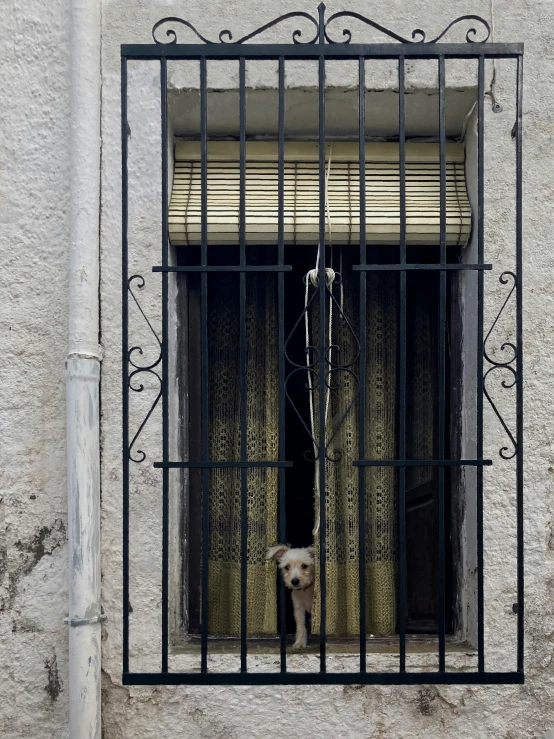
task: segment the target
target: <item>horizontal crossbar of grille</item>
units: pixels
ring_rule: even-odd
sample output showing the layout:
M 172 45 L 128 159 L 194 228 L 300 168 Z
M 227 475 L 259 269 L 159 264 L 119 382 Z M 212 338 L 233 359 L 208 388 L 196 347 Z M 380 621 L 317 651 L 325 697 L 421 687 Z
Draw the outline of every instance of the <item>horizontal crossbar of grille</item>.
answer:
M 422 673 L 406 672 L 400 674 L 392 672 L 375 673 L 296 673 L 290 672 L 266 673 L 123 673 L 123 685 L 154 685 L 158 684 L 169 685 L 189 684 L 206 685 L 273 685 L 277 682 L 281 684 L 311 685 L 322 684 L 334 685 L 349 684 L 411 685 L 448 684 L 524 684 L 524 674 L 516 672 L 458 672 L 426 672 Z
M 352 464 L 357 467 L 381 467 L 385 466 L 392 467 L 427 467 L 431 466 L 438 467 L 482 466 L 488 466 L 492 465 L 492 460 L 474 460 L 470 459 L 454 460 L 377 460 L 355 460 Z
M 238 461 L 234 462 L 226 461 L 211 461 L 191 462 L 169 461 L 167 462 L 156 462 L 152 465 L 156 468 L 167 469 L 167 468 L 176 469 L 184 468 L 201 469 L 232 468 L 230 469 L 241 468 L 285 468 L 294 466 L 292 462 L 284 461 Z
M 357 271 L 410 271 L 417 270 L 424 271 L 428 270 L 437 271 L 461 271 L 468 270 L 472 271 L 487 270 L 492 270 L 492 264 L 459 264 L 421 263 L 419 264 L 379 264 L 353 265 L 352 270 Z M 194 265 L 190 266 L 154 266 L 151 271 L 164 273 L 191 272 L 286 272 L 292 271 L 292 265 Z
M 238 461 L 234 462 L 224 461 L 186 462 L 154 462 L 153 467 L 162 469 L 169 468 L 179 469 L 224 468 L 289 468 L 293 466 L 293 462 L 285 461 Z M 373 466 L 378 467 L 386 466 L 399 467 L 439 466 L 444 467 L 475 466 L 489 466 L 493 464 L 491 460 L 475 460 L 471 459 L 453 460 L 355 460 L 352 464 L 357 467 Z
M 281 57 L 304 60 L 321 58 L 338 60 L 355 58 L 408 59 L 468 58 L 475 59 L 482 55 L 490 59 L 517 58 L 523 54 L 523 43 L 469 44 L 444 43 L 406 46 L 398 44 L 351 44 L 325 45 L 281 44 L 242 45 L 238 44 L 205 45 L 197 44 L 137 45 L 133 44 L 121 46 L 121 54 L 124 58 L 137 60 L 176 59 L 213 59 L 228 60 L 242 58 L 247 60 L 254 59 L 277 60 Z
M 465 264 L 461 263 L 451 264 L 429 263 L 431 264 L 421 263 L 419 264 L 377 264 L 353 265 L 352 269 L 359 272 L 374 271 L 396 271 L 431 270 L 435 271 L 440 270 L 452 271 L 475 270 L 479 271 L 486 270 L 492 270 L 492 264 Z
M 292 265 L 199 265 L 192 266 L 155 266 L 151 268 L 153 272 L 171 273 L 184 272 L 235 272 L 239 273 L 250 272 L 285 272 L 292 271 Z

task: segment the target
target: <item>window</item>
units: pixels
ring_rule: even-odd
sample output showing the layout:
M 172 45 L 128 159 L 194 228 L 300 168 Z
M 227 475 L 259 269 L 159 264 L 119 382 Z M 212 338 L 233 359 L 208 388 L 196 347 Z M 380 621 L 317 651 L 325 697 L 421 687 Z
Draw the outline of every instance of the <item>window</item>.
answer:
M 517 272 L 501 273 L 502 285 L 512 274 L 517 298 L 517 336 L 509 362 L 477 349 L 485 338 L 483 325 L 484 253 L 484 62 L 490 56 L 517 60 L 515 237 L 517 262 L 521 252 L 521 49 L 518 45 L 409 43 L 354 46 L 332 42 L 320 5 L 317 44 L 270 46 L 260 44 L 123 46 L 124 408 L 124 676 L 125 682 L 278 682 L 519 682 L 522 678 L 521 365 L 521 314 Z M 484 672 L 484 611 L 483 468 L 492 462 L 483 457 L 483 397 L 487 398 L 512 442 L 517 463 L 518 671 Z M 127 62 L 158 58 L 161 72 L 162 258 L 151 266 L 161 281 L 162 330 L 160 339 L 137 295 L 145 279 L 129 272 Z M 148 458 L 135 445 L 159 405 L 161 409 L 161 457 L 152 464 L 162 475 L 161 673 L 129 669 L 130 617 L 131 468 Z M 447 672 L 447 635 L 456 619 L 456 530 L 461 491 L 460 470 L 467 470 L 466 486 L 475 505 L 477 671 Z M 268 546 L 278 540 L 306 546 L 314 540 L 317 568 L 311 630 L 318 648 L 319 669 L 306 672 L 286 647 L 291 620 L 289 599 L 265 555 Z M 476 194 L 468 199 L 464 146 L 447 135 L 446 57 L 472 60 L 477 82 Z M 177 141 L 170 189 L 167 60 L 199 61 L 199 121 L 197 141 Z M 180 527 L 185 545 L 183 611 L 187 634 L 199 634 L 199 670 L 170 669 L 171 619 L 175 620 L 175 583 L 170 574 L 170 516 L 179 493 L 184 501 Z M 297 57 L 317 61 L 317 141 L 285 141 L 286 65 Z M 366 66 L 380 57 L 391 60 L 398 75 L 397 142 L 367 142 Z M 432 142 L 410 141 L 406 130 L 406 58 L 433 60 L 438 75 L 436 134 Z M 246 67 L 255 59 L 275 60 L 278 128 L 275 142 L 246 141 Z M 239 74 L 237 142 L 209 141 L 207 67 L 221 57 L 236 65 Z M 350 63 L 357 76 L 357 134 L 351 143 L 333 140 L 325 119 L 325 68 L 335 60 Z M 518 430 L 514 437 L 487 389 L 486 376 L 497 367 L 511 372 L 518 391 Z M 157 362 L 138 363 L 139 346 L 128 339 L 129 296 L 161 348 Z M 411 671 L 407 663 L 411 633 L 436 634 L 437 672 Z M 368 640 L 374 635 L 391 635 L 398 649 L 398 673 L 368 670 Z M 249 671 L 249 655 L 255 636 L 279 637 L 279 671 Z M 457 421 L 471 405 L 459 390 L 462 364 L 474 368 L 474 454 L 466 459 L 459 451 L 472 448 Z M 159 379 L 159 392 L 132 433 L 129 390 L 142 393 L 141 372 Z M 240 672 L 209 668 L 208 659 L 221 637 L 239 638 Z M 333 646 L 347 643 L 358 648 L 359 671 L 333 672 Z M 462 356 L 457 337 L 468 338 L 462 310 L 476 328 L 475 345 Z M 174 439 L 170 418 L 178 415 L 185 431 Z M 476 306 L 467 305 L 468 285 L 476 287 Z
M 424 273 L 407 281 L 406 378 L 400 378 L 398 342 L 400 287 L 397 273 L 375 272 L 366 280 L 365 351 L 360 357 L 360 275 L 353 267 L 360 262 L 358 146 L 336 142 L 326 147 L 326 262 L 333 271 L 326 298 L 328 316 L 325 334 L 334 348 L 317 347 L 317 279 L 312 271 L 318 260 L 318 145 L 298 142 L 284 145 L 284 252 L 289 271 L 284 276 L 282 347 L 279 343 L 278 279 L 269 272 L 249 272 L 245 278 L 245 356 L 241 358 L 239 342 L 241 316 L 239 274 L 215 272 L 208 277 L 208 430 L 210 459 L 234 463 L 241 458 L 241 426 L 246 432 L 246 459 L 258 462 L 279 458 L 279 357 L 283 363 L 284 422 L 281 431 L 290 467 L 279 482 L 277 471 L 251 471 L 247 479 L 249 532 L 248 539 L 248 627 L 250 635 L 277 634 L 277 594 L 274 564 L 265 562 L 268 544 L 277 540 L 278 498 L 284 496 L 287 536 L 293 546 L 312 545 L 318 483 L 317 458 L 318 373 L 325 367 L 327 567 L 327 635 L 337 637 L 359 634 L 359 472 L 352 463 L 360 457 L 360 422 L 366 426 L 365 456 L 392 460 L 398 457 L 399 381 L 406 383 L 406 441 L 409 459 L 435 459 L 437 447 L 437 341 L 439 305 L 439 274 Z M 397 472 L 391 467 L 365 472 L 366 537 L 368 634 L 387 635 L 397 633 L 398 530 Z M 213 473 L 209 487 L 211 592 L 208 630 L 211 635 L 240 635 L 240 477 L 225 468 Z M 407 470 L 407 628 L 413 632 L 437 632 L 437 471 L 423 466 Z M 278 180 L 276 143 L 247 142 L 245 170 L 245 258 L 250 268 L 278 266 Z M 365 148 L 366 194 L 366 258 L 377 264 L 398 263 L 400 233 L 398 144 L 368 144 Z M 207 256 L 210 265 L 238 267 L 240 196 L 239 146 L 229 142 L 208 142 Z M 407 211 L 410 224 L 406 242 L 411 262 L 430 263 L 438 254 L 440 214 L 440 181 L 438 144 L 406 144 Z M 179 264 L 199 267 L 201 214 L 200 145 L 192 142 L 177 142 L 169 227 Z M 189 350 L 186 360 L 189 392 L 182 395 L 189 423 L 187 460 L 202 460 L 201 365 L 201 289 L 199 275 L 192 273 L 180 294 L 187 302 Z M 447 144 L 447 258 L 455 264 L 470 233 L 471 213 L 465 185 L 463 145 Z M 188 629 L 194 634 L 200 627 L 202 477 L 190 476 L 188 556 Z M 365 410 L 361 419 L 359 382 L 362 364 L 365 368 Z M 241 416 L 241 373 L 245 373 L 246 405 Z M 287 628 L 294 630 L 291 602 L 287 599 Z M 330 363 L 316 362 L 317 355 L 329 357 Z M 312 625 L 317 628 L 318 598 Z

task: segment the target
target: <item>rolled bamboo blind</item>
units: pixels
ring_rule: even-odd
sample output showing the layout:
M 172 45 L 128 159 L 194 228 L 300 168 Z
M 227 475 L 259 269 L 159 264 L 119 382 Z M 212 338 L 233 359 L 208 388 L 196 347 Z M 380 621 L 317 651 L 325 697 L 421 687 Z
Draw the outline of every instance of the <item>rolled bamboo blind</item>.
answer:
M 318 243 L 319 225 L 319 181 L 318 144 L 310 142 L 285 143 L 284 158 L 284 238 L 287 245 L 313 245 Z M 407 142 L 406 147 L 406 237 L 408 245 L 437 245 L 440 241 L 440 172 L 438 144 Z M 369 244 L 400 244 L 400 188 L 399 145 L 392 143 L 368 143 L 365 148 L 366 188 L 366 239 Z M 326 235 L 328 242 L 339 245 L 360 243 L 360 190 L 358 148 L 356 143 L 335 142 L 326 146 Z M 245 167 L 245 235 L 247 244 L 276 244 L 278 236 L 278 171 L 277 144 L 273 142 L 247 142 Z M 207 244 L 232 245 L 239 243 L 240 187 L 239 145 L 235 142 L 209 142 L 207 165 Z M 169 235 L 174 246 L 195 246 L 201 244 L 201 167 L 199 142 L 178 141 L 175 147 L 174 179 L 169 212 Z M 447 143 L 446 149 L 446 245 L 466 245 L 471 231 L 471 210 L 466 188 L 463 144 Z

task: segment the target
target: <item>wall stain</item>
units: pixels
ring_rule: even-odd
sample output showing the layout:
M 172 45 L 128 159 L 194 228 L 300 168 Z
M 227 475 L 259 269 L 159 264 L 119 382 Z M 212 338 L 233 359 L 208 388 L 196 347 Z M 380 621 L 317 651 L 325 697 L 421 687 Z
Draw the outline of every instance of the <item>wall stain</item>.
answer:
M 437 697 L 437 693 L 436 689 L 429 687 L 420 688 L 416 701 L 417 709 L 423 716 L 430 716 L 434 714 L 437 707 L 433 705 Z
M 65 541 L 66 527 L 64 521 L 60 519 L 56 519 L 51 527 L 43 526 L 28 542 L 16 541 L 14 547 L 24 555 L 23 562 L 19 569 L 22 575 L 29 574 L 32 570 L 45 555 L 49 555 Z
M 344 697 L 349 697 L 355 694 L 359 691 L 364 691 L 365 686 L 360 684 L 354 684 L 350 685 L 343 685 L 342 692 Z
M 8 575 L 7 594 L 7 603 L 0 605 L 0 610 L 8 610 L 12 607 L 18 592 L 18 581 L 23 577 L 29 574 L 44 557 L 50 555 L 66 542 L 66 523 L 61 519 L 55 519 L 51 526 L 42 526 L 34 536 L 28 540 L 24 541 L 19 540 L 14 543 L 14 547 L 19 553 L 19 560 L 16 566 Z
M 43 688 L 48 695 L 52 703 L 56 702 L 61 691 L 62 684 L 59 676 L 56 653 L 54 651 L 52 658 L 45 661 L 45 667 L 48 671 L 48 678 L 47 685 Z
M 12 633 L 40 633 L 45 630 L 39 624 L 34 621 L 30 619 L 26 619 L 22 617 L 18 619 L 12 617 Z
M 7 548 L 3 544 L 0 548 L 0 586 L 4 579 L 7 569 Z
M 377 720 L 376 726 L 375 730 L 371 733 L 371 739 L 386 739 L 387 733 L 386 724 L 381 720 Z

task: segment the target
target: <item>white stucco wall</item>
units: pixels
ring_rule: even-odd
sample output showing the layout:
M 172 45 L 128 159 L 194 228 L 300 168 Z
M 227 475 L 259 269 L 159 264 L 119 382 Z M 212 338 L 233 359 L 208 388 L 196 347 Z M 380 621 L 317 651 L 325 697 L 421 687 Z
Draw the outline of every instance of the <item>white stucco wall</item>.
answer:
M 153 22 L 166 15 L 185 16 L 212 39 L 225 27 L 240 35 L 291 9 L 315 13 L 316 2 L 231 2 L 104 0 L 102 46 L 101 333 L 104 356 L 102 371 L 102 537 L 103 608 L 109 619 L 103 628 L 103 729 L 106 739 L 134 737 L 330 737 L 475 737 L 507 739 L 547 738 L 554 729 L 554 651 L 552 496 L 553 459 L 550 380 L 554 367 L 550 344 L 554 315 L 550 277 L 554 262 L 549 242 L 554 224 L 552 163 L 554 59 L 551 51 L 554 5 L 550 2 L 495 0 L 495 40 L 525 42 L 524 181 L 525 477 L 526 515 L 526 684 L 521 687 L 398 688 L 318 687 L 236 688 L 225 687 L 131 688 L 121 687 L 121 547 L 120 248 L 121 226 L 119 45 L 123 43 L 148 43 Z M 4 353 L 0 400 L 0 726 L 5 737 L 67 737 L 67 585 L 64 366 L 67 351 L 68 187 L 69 18 L 67 0 L 5 0 L 1 10 L 0 167 L 0 316 Z M 513 668 L 514 603 L 513 467 L 497 465 L 486 476 L 487 604 L 487 659 L 499 669 Z M 136 78 L 138 95 L 130 109 L 130 152 L 134 153 L 130 221 L 135 240 L 136 265 L 152 285 L 150 244 L 159 242 L 159 164 L 155 152 L 159 134 L 156 116 L 157 73 Z M 136 644 L 132 657 L 157 670 L 159 610 L 159 472 L 144 467 L 135 485 L 142 498 L 134 513 L 141 546 L 136 546 L 138 580 L 133 602 Z M 512 195 L 506 191 L 507 169 L 513 168 L 513 72 L 499 64 L 498 93 L 505 112 L 493 116 L 487 102 L 487 186 L 491 196 L 487 230 L 490 260 L 503 256 L 505 243 L 513 243 Z M 329 12 L 347 8 L 363 13 L 405 36 L 418 26 L 435 35 L 458 13 L 489 14 L 489 2 L 472 0 L 452 10 L 437 0 L 397 0 L 375 8 L 356 0 L 330 5 Z M 487 320 L 505 295 L 492 276 L 487 276 Z M 490 456 L 504 442 L 489 412 Z M 296 84 L 309 86 L 310 74 L 299 69 Z M 151 286 L 145 302 L 156 311 L 156 290 Z M 220 75 L 220 86 L 236 87 L 236 80 Z
M 62 623 L 67 611 L 67 514 L 65 440 L 65 357 L 67 353 L 68 314 L 67 307 L 69 216 L 69 167 L 67 145 L 69 127 L 68 4 L 62 0 L 34 3 L 6 0 L 0 10 L 1 103 L 0 124 L 0 317 L 3 363 L 0 402 L 0 515 L 3 550 L 0 567 L 0 731 L 5 737 L 67 736 L 67 627 Z

